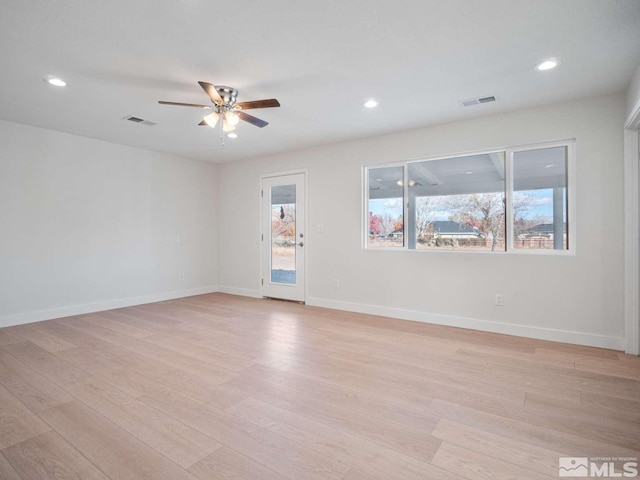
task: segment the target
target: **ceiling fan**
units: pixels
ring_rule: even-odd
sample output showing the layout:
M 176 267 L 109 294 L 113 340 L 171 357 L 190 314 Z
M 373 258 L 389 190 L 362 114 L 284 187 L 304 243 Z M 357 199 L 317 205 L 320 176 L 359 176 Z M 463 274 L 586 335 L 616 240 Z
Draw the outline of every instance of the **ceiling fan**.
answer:
M 223 138 L 223 132 L 233 132 L 240 119 L 261 128 L 267 126 L 268 122 L 248 114 L 244 110 L 261 108 L 278 107 L 281 106 L 277 99 L 268 99 L 244 102 L 237 102 L 238 90 L 227 86 L 218 86 L 200 81 L 198 83 L 208 95 L 213 105 L 207 105 L 187 103 L 163 101 L 157 102 L 163 105 L 169 105 L 182 106 L 214 110 L 205 116 L 199 125 L 207 125 L 214 128 L 221 116 L 220 129 L 221 138 Z

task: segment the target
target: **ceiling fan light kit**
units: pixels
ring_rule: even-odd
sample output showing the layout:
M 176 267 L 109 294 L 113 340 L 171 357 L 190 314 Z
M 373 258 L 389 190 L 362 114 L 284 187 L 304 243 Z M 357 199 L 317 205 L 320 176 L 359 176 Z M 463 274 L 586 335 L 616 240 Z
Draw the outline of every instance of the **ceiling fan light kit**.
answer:
M 231 126 L 234 126 L 238 124 L 240 119 L 239 117 L 235 112 L 231 111 L 227 111 L 224 115 L 224 119 L 225 123 Z
M 265 127 L 269 123 L 244 112 L 243 110 L 260 108 L 279 107 L 280 105 L 277 99 L 269 99 L 237 103 L 238 91 L 232 87 L 224 86 L 216 86 L 212 84 L 204 82 L 198 82 L 209 97 L 213 105 L 212 106 L 206 105 L 176 102 L 160 101 L 158 103 L 166 105 L 184 106 L 205 109 L 213 109 L 214 111 L 206 115 L 198 125 L 206 125 L 215 128 L 222 115 L 222 120 L 219 124 L 221 142 L 224 147 L 224 132 L 230 132 L 234 130 L 240 119 L 260 128 Z
M 216 112 L 212 112 L 204 117 L 203 119 L 206 123 L 206 124 L 212 128 L 214 128 L 218 120 L 219 116 L 220 115 Z

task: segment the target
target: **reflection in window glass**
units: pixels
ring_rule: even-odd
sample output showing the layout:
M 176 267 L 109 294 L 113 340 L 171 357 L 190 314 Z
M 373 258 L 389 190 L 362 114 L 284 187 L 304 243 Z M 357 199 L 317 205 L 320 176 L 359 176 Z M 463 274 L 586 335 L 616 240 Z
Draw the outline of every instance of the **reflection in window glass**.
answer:
M 368 247 L 404 247 L 403 183 L 403 166 L 395 167 L 374 168 L 368 169 L 368 211 L 369 215 L 368 224 Z
M 512 208 L 513 224 L 513 247 L 519 249 L 549 249 L 568 250 L 567 221 L 567 147 L 556 147 L 514 152 L 513 163 L 514 188 Z
M 413 249 L 448 249 L 505 251 L 505 164 L 503 151 L 485 154 L 409 163 L 408 168 L 408 248 Z

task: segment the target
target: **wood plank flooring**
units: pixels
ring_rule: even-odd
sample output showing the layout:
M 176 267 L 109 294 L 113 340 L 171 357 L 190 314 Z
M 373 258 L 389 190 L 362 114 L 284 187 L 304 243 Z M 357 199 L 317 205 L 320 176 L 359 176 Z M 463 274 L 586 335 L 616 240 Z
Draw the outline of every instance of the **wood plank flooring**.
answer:
M 558 478 L 558 459 L 562 456 L 640 456 L 640 359 L 619 352 L 390 319 L 267 300 L 212 294 L 0 329 L 0 478 L 10 480 L 62 479 L 131 480 L 157 479 L 314 480 L 535 479 Z

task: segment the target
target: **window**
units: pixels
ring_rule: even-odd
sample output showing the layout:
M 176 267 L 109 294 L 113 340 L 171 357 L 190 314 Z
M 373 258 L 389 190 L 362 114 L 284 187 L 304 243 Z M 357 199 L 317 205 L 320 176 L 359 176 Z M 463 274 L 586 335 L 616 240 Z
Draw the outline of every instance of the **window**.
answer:
M 484 154 L 408 163 L 408 218 L 414 225 L 409 227 L 409 248 L 422 249 L 442 249 L 505 250 L 505 175 L 504 152 L 494 152 Z
M 513 153 L 513 196 L 512 205 L 513 227 L 513 247 L 519 249 L 547 249 L 568 250 L 567 217 L 567 146 L 560 146 L 551 148 L 518 151 Z
M 570 210 L 569 181 L 571 142 L 531 148 L 517 148 L 452 157 L 407 162 L 401 165 L 385 165 L 365 168 L 367 213 L 366 217 L 367 247 L 421 250 L 487 251 L 492 252 L 519 251 L 569 251 L 569 216 Z
M 368 246 L 375 247 L 404 247 L 404 221 L 403 204 L 404 192 L 403 187 L 404 175 L 403 166 L 392 166 L 394 167 L 372 168 L 368 169 Z

